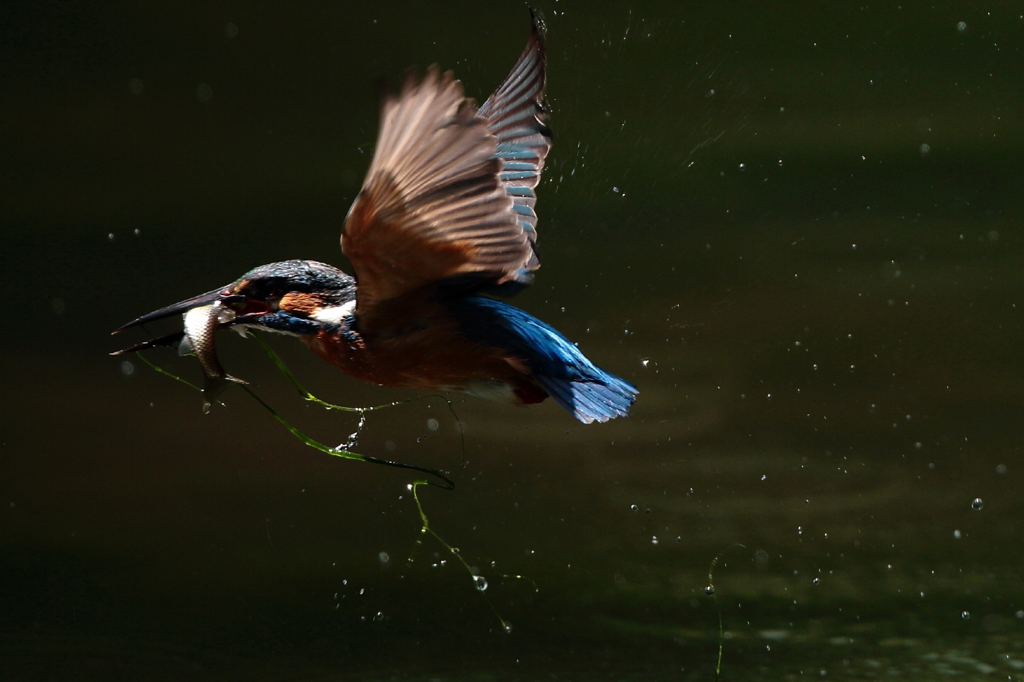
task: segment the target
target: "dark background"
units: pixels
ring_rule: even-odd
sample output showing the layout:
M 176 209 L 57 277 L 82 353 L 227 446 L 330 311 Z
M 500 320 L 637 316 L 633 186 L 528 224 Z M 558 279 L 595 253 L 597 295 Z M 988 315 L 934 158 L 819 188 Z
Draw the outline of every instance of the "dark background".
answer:
M 0 676 L 4 679 L 500 679 L 713 679 L 723 618 L 723 680 L 878 677 L 1024 679 L 1022 388 L 1021 338 L 1024 193 L 1024 13 L 1018 3 L 595 2 L 538 2 L 549 24 L 549 96 L 556 142 L 539 193 L 541 272 L 516 304 L 557 326 L 602 366 L 638 384 L 641 398 L 629 419 L 582 427 L 551 403 L 522 409 L 452 395 L 454 413 L 436 396 L 370 414 L 357 450 L 455 472 L 457 490 L 417 489 L 432 526 L 489 584 L 481 594 L 458 559 L 421 530 L 408 472 L 340 460 L 301 446 L 241 390 L 204 417 L 198 393 L 110 352 L 143 339 L 142 332 L 111 339 L 108 331 L 143 313 L 232 281 L 254 265 L 301 256 L 342 265 L 337 235 L 370 158 L 376 133 L 379 77 L 395 84 L 410 65 L 451 67 L 480 102 L 501 81 L 526 42 L 529 12 L 521 3 L 241 3 L 7 2 L 0 6 L 0 253 L 5 294 L 0 462 Z M 254 343 L 222 335 L 221 360 L 296 425 L 329 444 L 345 442 L 357 419 L 304 404 Z M 372 405 L 414 396 L 357 383 L 320 363 L 292 340 L 272 343 L 313 393 L 346 405 Z M 198 381 L 199 363 L 166 350 L 147 355 L 166 369 Z M 716 603 L 704 593 L 715 556 Z

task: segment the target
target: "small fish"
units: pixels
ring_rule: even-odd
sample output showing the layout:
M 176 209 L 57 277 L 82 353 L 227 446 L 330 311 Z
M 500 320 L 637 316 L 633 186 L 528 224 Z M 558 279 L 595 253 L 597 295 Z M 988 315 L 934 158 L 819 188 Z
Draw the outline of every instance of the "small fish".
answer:
M 229 382 L 244 384 L 248 383 L 227 374 L 222 367 L 216 354 L 214 341 L 215 333 L 221 325 L 231 322 L 235 316 L 235 312 L 218 301 L 209 305 L 192 308 L 183 314 L 184 324 L 184 336 L 179 347 L 179 354 L 183 355 L 194 352 L 199 361 L 204 373 L 203 397 L 204 401 L 204 413 L 208 413 L 212 403 L 227 386 Z

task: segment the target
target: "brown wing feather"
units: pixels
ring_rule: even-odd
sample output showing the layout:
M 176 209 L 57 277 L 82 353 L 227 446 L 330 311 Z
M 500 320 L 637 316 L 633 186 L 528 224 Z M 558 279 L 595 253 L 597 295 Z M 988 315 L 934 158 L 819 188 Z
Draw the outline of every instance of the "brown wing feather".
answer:
M 497 285 L 509 279 L 532 258 L 532 247 L 513 210 L 513 200 L 507 195 L 498 177 L 502 161 L 496 157 L 497 139 L 488 129 L 486 121 L 476 117 L 476 106 L 464 96 L 460 82 L 432 67 L 420 83 L 408 79 L 400 95 L 385 101 L 377 148 L 363 187 L 350 210 L 342 235 L 342 249 L 352 264 L 358 284 L 357 315 L 383 300 L 400 296 L 425 285 L 458 275 L 483 274 Z
M 477 116 L 487 121 L 488 128 L 499 140 L 497 156 L 502 160 L 502 172 L 498 175 L 506 192 L 513 199 L 520 222 L 533 243 L 536 239 L 537 216 L 535 212 L 536 197 L 534 191 L 539 182 L 545 159 L 551 147 L 551 130 L 546 126 L 547 111 L 544 101 L 546 74 L 545 47 L 545 27 L 539 17 L 534 16 L 531 34 L 525 49 L 504 81 L 479 109 Z M 528 271 L 540 267 L 535 258 Z

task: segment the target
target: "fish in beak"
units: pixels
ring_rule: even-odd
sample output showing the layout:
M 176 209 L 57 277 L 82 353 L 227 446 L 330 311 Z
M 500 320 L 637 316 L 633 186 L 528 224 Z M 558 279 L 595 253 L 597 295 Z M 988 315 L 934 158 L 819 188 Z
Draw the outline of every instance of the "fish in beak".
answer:
M 248 327 L 295 336 L 314 336 L 326 327 L 339 327 L 355 307 L 355 280 L 336 268 L 316 261 L 293 260 L 268 264 L 252 269 L 233 283 L 146 314 L 116 329 L 114 335 L 131 328 L 180 314 L 184 316 L 183 330 L 143 342 L 111 354 L 122 355 L 157 347 L 178 345 L 180 354 L 195 353 L 204 371 L 204 409 L 208 411 L 212 402 L 231 383 L 246 383 L 224 372 L 216 353 L 214 338 L 217 331 L 230 327 L 244 335 Z
M 244 298 L 232 293 L 232 286 L 220 288 L 155 311 L 129 322 L 113 332 L 115 334 L 130 328 L 178 314 L 183 314 L 183 330 L 159 337 L 113 353 L 111 355 L 122 355 L 161 346 L 178 345 L 179 355 L 194 353 L 200 362 L 204 375 L 203 397 L 204 401 L 204 412 L 208 413 L 212 404 L 230 383 L 248 383 L 225 372 L 216 353 L 215 334 L 221 327 L 230 327 L 239 316 L 227 303 L 237 302 Z

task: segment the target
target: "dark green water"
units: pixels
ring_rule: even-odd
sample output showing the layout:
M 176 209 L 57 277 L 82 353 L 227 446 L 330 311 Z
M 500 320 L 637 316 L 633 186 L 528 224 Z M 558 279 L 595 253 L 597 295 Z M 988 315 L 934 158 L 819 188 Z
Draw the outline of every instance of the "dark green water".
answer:
M 144 312 L 231 281 L 253 265 L 300 256 L 341 264 L 336 239 L 377 134 L 375 79 L 438 61 L 481 99 L 503 78 L 525 41 L 528 19 L 523 5 L 276 3 L 6 3 L 0 10 L 0 255 L 6 288 L 0 452 L 0 678 L 7 680 L 213 679 L 318 680 L 713 680 L 720 613 L 725 631 L 721 680 L 852 679 L 1024 679 L 1024 511 L 1022 313 L 1024 309 L 1024 54 L 1024 10 L 1010 2 L 873 6 L 808 3 L 591 3 L 539 2 L 550 23 L 550 95 L 556 142 L 539 195 L 542 271 L 516 304 L 560 328 L 602 366 L 638 384 L 642 393 L 630 419 L 583 427 L 550 404 L 521 409 L 454 397 L 466 445 L 446 404 L 434 397 L 370 415 L 359 451 L 456 471 L 457 490 L 419 489 L 432 525 L 488 582 L 482 594 L 456 559 L 420 530 L 406 472 L 339 460 L 300 446 L 241 391 L 204 417 L 198 395 L 141 365 L 105 355 L 125 344 L 107 331 Z M 334 445 L 355 431 L 355 420 L 303 405 L 254 344 L 230 337 L 220 346 L 223 362 L 311 435 Z M 366 406 L 411 396 L 357 383 L 328 369 L 287 338 L 275 346 L 310 389 L 333 402 Z M 197 362 L 154 351 L 153 360 L 196 380 Z M 704 592 L 714 557 L 717 606 Z

